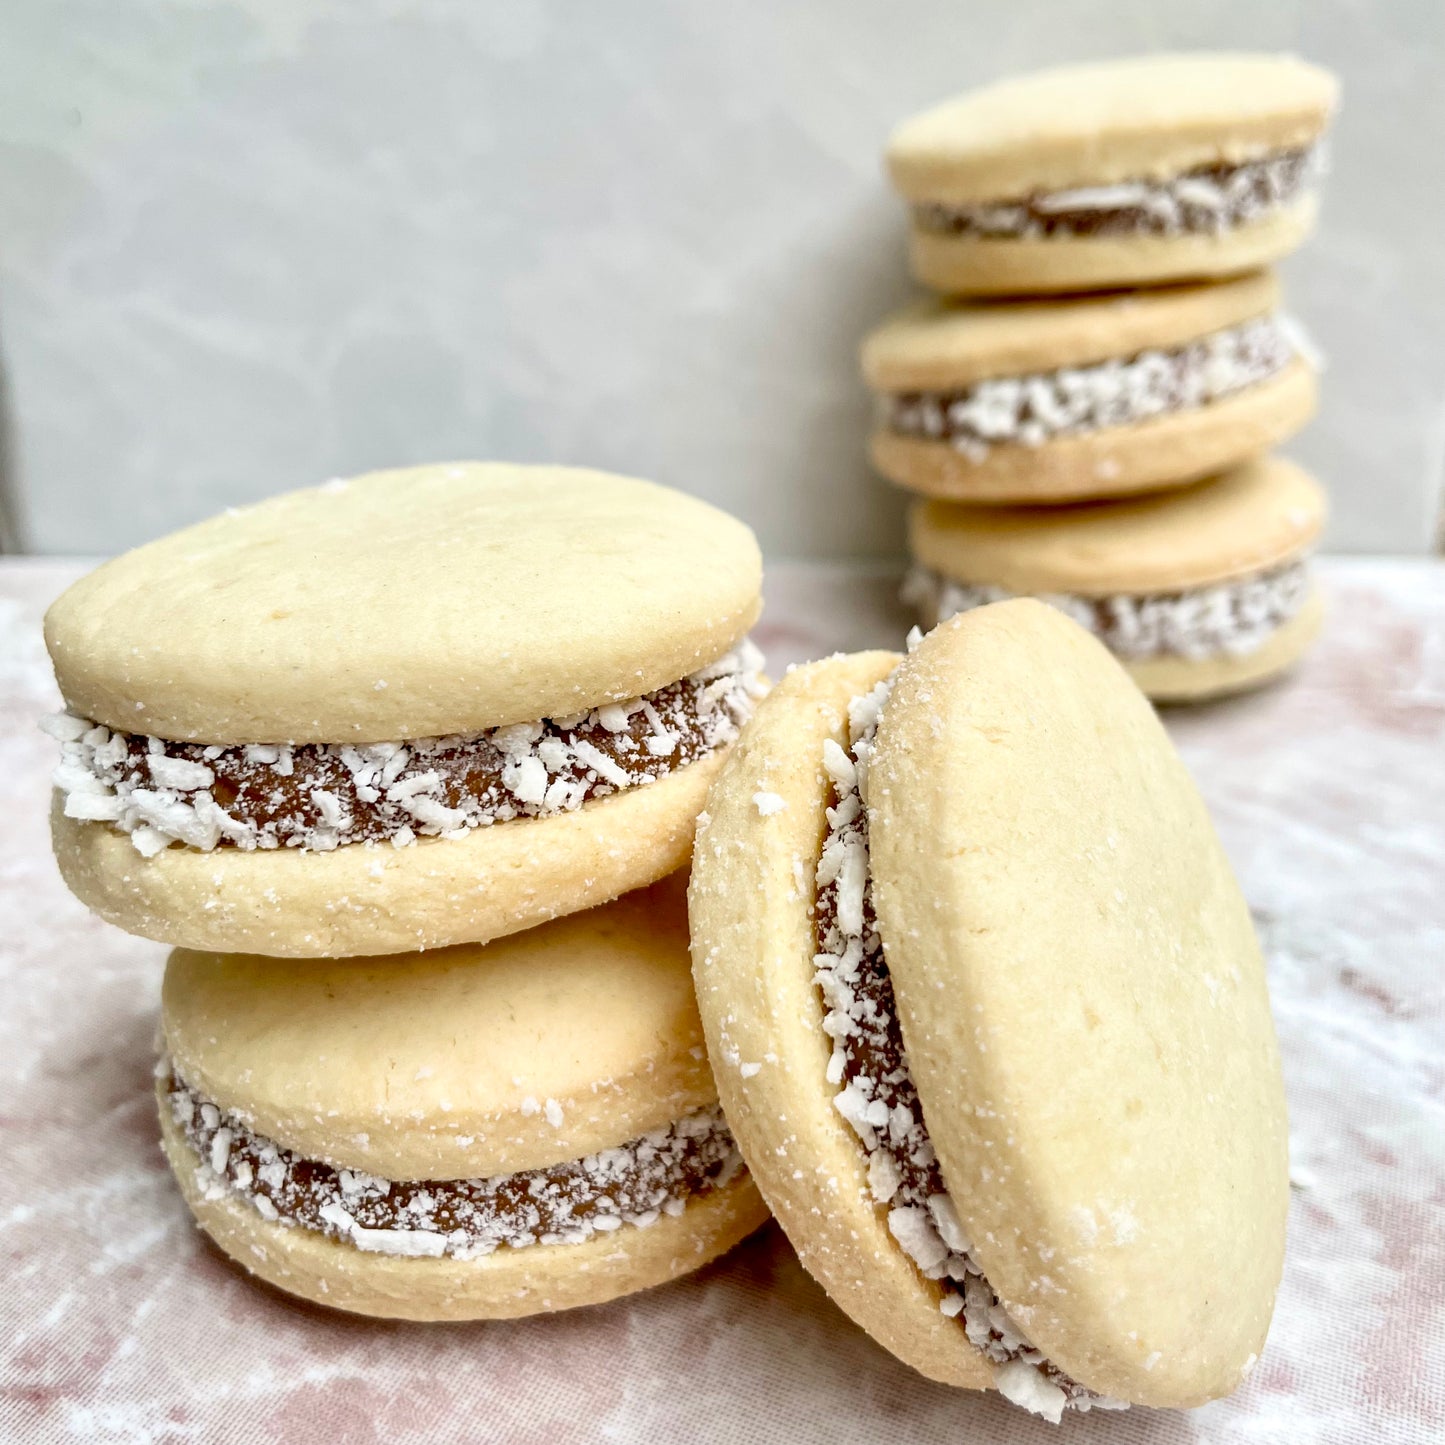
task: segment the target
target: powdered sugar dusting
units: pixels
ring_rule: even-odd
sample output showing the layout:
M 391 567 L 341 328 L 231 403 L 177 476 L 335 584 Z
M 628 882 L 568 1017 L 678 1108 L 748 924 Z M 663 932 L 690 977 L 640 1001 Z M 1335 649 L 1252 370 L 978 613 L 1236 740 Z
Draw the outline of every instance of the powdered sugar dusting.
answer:
M 1300 612 L 1313 587 L 1307 557 L 1299 557 L 1275 568 L 1238 579 L 1175 593 L 1111 595 L 1097 598 L 1065 593 L 1039 594 L 1039 599 L 1066 613 L 1120 657 L 1134 660 L 1171 655 L 1198 662 L 1215 656 L 1244 657 L 1258 650 L 1276 631 Z M 903 583 L 902 598 L 918 610 L 929 628 L 953 615 L 1017 595 L 991 584 L 969 584 L 948 579 L 922 566 L 914 566 Z
M 883 425 L 902 435 L 946 442 L 969 460 L 982 462 L 993 444 L 1041 445 L 1057 437 L 1134 424 L 1175 412 L 1203 407 L 1279 375 L 1296 356 L 1297 325 L 1268 314 L 1209 334 L 1185 345 L 1041 373 L 988 378 L 960 391 L 896 393 L 883 398 Z
M 405 848 L 423 836 L 449 837 L 521 817 L 547 817 L 574 810 L 590 800 L 652 782 L 733 742 L 762 690 L 761 653 L 746 639 L 732 653 L 648 697 L 607 705 L 574 717 L 510 725 L 481 733 L 356 746 L 251 744 L 232 747 L 174 742 L 127 734 L 63 713 L 44 724 L 61 745 L 61 760 L 53 775 L 67 817 L 116 826 L 148 858 L 176 842 L 200 850 L 296 848 L 324 851 L 359 842 L 386 842 Z
M 626 1226 L 644 1227 L 683 1210 L 689 1198 L 730 1183 L 744 1166 L 718 1106 L 704 1109 L 620 1146 L 547 1168 L 482 1179 L 398 1182 L 305 1159 L 254 1133 L 241 1120 L 205 1099 L 163 1062 L 169 1073 L 168 1102 L 175 1122 L 196 1156 L 197 1180 L 207 1198 L 238 1197 L 269 1221 L 316 1230 L 367 1251 L 409 1257 L 477 1258 L 504 1246 L 577 1243 Z M 549 1123 L 556 1104 L 547 1100 Z

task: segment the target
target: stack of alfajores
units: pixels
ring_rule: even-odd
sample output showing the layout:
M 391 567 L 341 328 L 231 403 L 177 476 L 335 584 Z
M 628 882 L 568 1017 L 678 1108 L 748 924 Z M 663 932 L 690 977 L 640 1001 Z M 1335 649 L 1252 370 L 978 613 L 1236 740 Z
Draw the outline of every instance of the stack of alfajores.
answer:
M 871 455 L 882 474 L 918 495 L 909 523 L 913 563 L 906 592 L 928 627 L 959 610 L 1020 594 L 1039 596 L 1068 612 L 1118 655 L 1151 698 L 1182 701 L 1237 691 L 1279 674 L 1301 655 L 1318 629 L 1321 607 L 1306 565 L 1326 515 L 1322 491 L 1300 468 L 1267 453 L 1306 423 L 1315 408 L 1316 367 L 1301 332 L 1285 313 L 1271 264 L 1295 249 L 1312 227 L 1323 143 L 1338 90 L 1332 76 L 1293 57 L 1200 54 L 1141 58 L 1048 71 L 972 92 L 902 124 L 888 146 L 891 178 L 912 209 L 911 256 L 915 277 L 940 294 L 889 319 L 863 345 L 863 372 L 879 403 Z
M 427 1320 L 515 1316 L 604 1300 L 693 1270 L 760 1225 L 767 1213 L 719 1109 L 690 979 L 683 870 L 708 785 L 760 693 L 756 653 L 745 636 L 760 611 L 760 558 L 750 530 L 717 510 L 658 486 L 590 471 L 456 464 L 375 474 L 287 495 L 202 523 L 111 561 L 72 587 L 48 612 L 45 635 L 67 710 L 46 723 L 61 745 L 53 817 L 55 850 L 67 884 L 109 923 L 173 945 L 161 999 L 164 1052 L 156 1071 L 164 1148 L 199 1225 L 247 1269 L 293 1294 L 364 1314 Z

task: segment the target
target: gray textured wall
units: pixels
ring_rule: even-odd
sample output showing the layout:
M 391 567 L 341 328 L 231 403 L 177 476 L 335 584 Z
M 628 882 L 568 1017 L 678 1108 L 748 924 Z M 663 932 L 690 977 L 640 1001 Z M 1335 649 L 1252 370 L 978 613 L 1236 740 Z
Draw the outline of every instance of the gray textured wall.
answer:
M 1429 545 L 1445 456 L 1445 200 L 1436 183 L 1445 142 L 1445 11 L 1436 0 L 1193 0 L 1189 5 L 915 0 L 733 4 L 487 0 L 403 5 L 372 0 L 6 0 L 0 8 L 0 340 L 8 485 L 22 540 L 37 551 L 112 551 L 236 501 L 370 466 L 463 455 L 586 462 L 652 476 L 716 500 L 749 518 L 775 553 L 885 554 L 899 543 L 900 502 L 869 475 L 861 450 L 868 410 L 853 369 L 858 336 L 908 290 L 901 259 L 902 214 L 882 183 L 878 156 L 891 123 L 923 105 L 1001 72 L 1069 59 L 1185 45 L 1295 50 L 1339 69 L 1347 91 L 1323 231 L 1286 274 L 1295 306 L 1332 357 L 1322 416 L 1294 449 L 1335 492 L 1335 546 L 1420 552 Z

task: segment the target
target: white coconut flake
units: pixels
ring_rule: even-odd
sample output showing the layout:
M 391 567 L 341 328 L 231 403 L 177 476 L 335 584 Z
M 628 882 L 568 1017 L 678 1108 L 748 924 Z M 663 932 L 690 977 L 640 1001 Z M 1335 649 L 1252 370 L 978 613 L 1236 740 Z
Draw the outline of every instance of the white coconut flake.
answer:
M 214 781 L 213 770 L 203 764 L 154 752 L 147 759 L 150 774 L 157 788 L 190 791 L 209 787 Z
M 994 1380 L 1000 1392 L 1014 1404 L 1055 1424 L 1060 1423 L 1068 1397 L 1063 1389 L 1049 1381 L 1038 1367 L 1016 1358 L 1000 1366 L 995 1373 Z
M 760 791 L 753 794 L 752 800 L 759 814 L 764 817 L 772 816 L 782 811 L 786 806 L 785 801 L 778 793 L 766 791 Z

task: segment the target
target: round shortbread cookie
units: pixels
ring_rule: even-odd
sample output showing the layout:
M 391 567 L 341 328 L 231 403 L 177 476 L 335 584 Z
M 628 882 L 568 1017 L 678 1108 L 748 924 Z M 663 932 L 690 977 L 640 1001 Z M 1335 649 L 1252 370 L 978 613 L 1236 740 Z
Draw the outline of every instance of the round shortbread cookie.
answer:
M 835 658 L 793 672 L 759 708 L 712 790 L 689 893 L 694 975 L 720 1095 L 759 1185 L 807 1267 L 855 1320 L 901 1358 L 935 1379 L 1002 1390 L 1041 1411 L 1118 1401 L 1187 1406 L 1233 1389 L 1261 1349 L 1280 1272 L 1287 1187 L 1283 1096 L 1261 962 L 1246 910 L 1195 789 L 1146 703 L 1103 649 L 1067 619 L 1034 602 L 978 610 L 936 631 L 905 661 L 884 653 Z M 904 1074 L 911 1073 L 928 1134 L 893 1118 L 910 1096 L 906 1079 L 861 1111 L 852 1063 L 833 1073 L 843 1041 L 860 1030 L 877 1050 L 877 1014 L 895 994 L 844 982 L 872 971 L 868 877 L 888 973 L 894 975 Z M 908 1206 L 870 1131 L 941 1160 L 946 1195 Z M 844 917 L 844 878 L 865 939 L 854 964 L 817 930 Z M 854 832 L 859 780 L 875 843 Z M 926 1278 L 919 1229 L 942 1250 Z M 828 871 L 839 889 L 826 904 L 821 865 L 840 844 Z M 870 718 L 881 714 L 865 775 Z M 896 1067 L 886 1055 L 864 1053 L 877 1070 Z M 983 1305 L 972 1300 L 981 1261 Z
M 714 1102 L 716 1093 L 706 1060 L 689 972 L 685 880 L 679 874 L 650 888 L 492 943 L 387 957 L 320 960 L 304 970 L 265 956 L 175 950 L 168 962 L 161 1001 L 164 1044 L 177 1070 L 194 1089 L 262 1134 L 309 1158 L 394 1179 L 457 1179 L 536 1169 L 598 1151 L 648 1132 Z
M 917 503 L 910 516 L 910 543 L 916 560 L 943 577 L 964 583 L 993 585 L 1017 594 L 1065 593 L 1097 598 L 1113 594 L 1174 592 L 1258 573 L 1306 551 L 1320 534 L 1327 513 L 1324 495 L 1316 482 L 1297 465 L 1278 457 L 1265 457 L 1193 486 L 1120 501 L 1044 509 L 967 507 L 936 501 Z
M 281 1288 L 336 1308 L 412 1320 L 505 1317 L 596 1302 L 664 1281 L 703 1264 L 762 1223 L 767 1214 L 717 1109 L 689 974 L 683 879 L 679 876 L 617 902 L 491 945 L 385 959 L 343 959 L 297 971 L 265 957 L 175 952 L 167 965 L 161 1020 L 167 1057 L 157 1082 L 166 1152 L 200 1225 L 238 1262 Z
M 1239 463 L 1295 433 L 1314 411 L 1316 387 L 1313 365 L 1300 351 L 1293 326 L 1278 315 L 1279 286 L 1271 275 L 1262 273 L 1223 283 L 1047 302 L 991 303 L 918 302 L 872 332 L 862 348 L 862 372 L 881 402 L 870 451 L 879 470 L 892 481 L 920 493 L 959 501 L 1048 503 L 1110 496 L 1187 483 Z M 916 419 L 926 398 L 936 435 L 920 432 Z
M 956 1208 L 990 1283 L 1044 1355 L 1090 1387 L 1140 1404 L 1188 1407 L 1233 1390 L 1262 1350 L 1282 1265 L 1288 1192 L 1285 1105 L 1263 966 L 1248 911 L 1198 793 L 1149 705 L 1102 646 L 1050 607 L 1024 600 L 980 609 L 935 629 L 900 667 L 877 733 L 868 783 L 874 899 L 912 1071 Z
M 253 952 L 301 959 L 382 954 L 500 938 L 558 916 L 600 904 L 685 866 L 691 853 L 696 817 L 722 759 L 720 754 L 701 759 L 657 781 L 589 802 L 573 811 L 476 828 L 457 838 L 422 838 L 404 849 L 381 844 L 354 844 L 324 852 L 287 848 L 257 851 L 171 847 L 144 859 L 126 835 L 106 826 L 65 817 L 58 800 L 52 811 L 52 838 L 62 877 L 79 899 L 107 921 L 140 936 L 190 948 Z
M 750 529 L 699 501 L 645 482 L 574 469 L 457 464 L 377 473 L 276 498 L 189 528 L 106 564 L 64 593 L 46 616 L 46 639 L 69 711 L 45 723 L 61 745 L 52 833 L 63 876 L 84 903 L 131 932 L 186 946 L 303 957 L 373 954 L 491 939 L 644 886 L 683 865 L 708 780 L 761 685 L 746 630 L 759 613 L 760 557 Z
M 911 249 L 915 274 L 927 285 L 958 294 L 1027 294 L 1095 289 L 1241 273 L 1292 251 L 1311 227 L 1314 211 L 1311 154 L 1329 122 L 1339 89 L 1329 73 L 1289 56 L 1198 53 L 1142 57 L 1058 68 L 998 82 L 934 108 L 900 125 L 888 143 L 888 165 L 895 187 L 915 207 L 944 209 L 916 216 Z M 1286 170 L 1264 174 L 1277 161 Z
M 893 653 L 875 652 L 833 658 L 796 669 L 764 700 L 711 790 L 692 872 L 689 897 L 696 990 L 721 1101 L 753 1176 L 804 1265 L 846 1313 L 891 1352 L 930 1378 L 975 1389 L 987 1386 L 992 1374 L 956 1323 L 940 1314 L 938 1287 L 923 1279 L 896 1245 L 869 1193 L 866 1161 L 836 1106 L 825 1078 L 831 1044 L 823 1029 L 825 1009 L 814 982 L 813 878 L 825 829 L 829 782 L 821 764 L 824 739 L 847 744 L 847 703 L 888 675 L 900 659 Z
M 211 1197 L 197 1179 L 196 1159 L 162 1105 L 162 1140 L 185 1199 L 202 1230 L 234 1261 L 270 1285 L 323 1306 L 379 1318 L 429 1322 L 516 1318 L 600 1303 L 668 1282 L 701 1267 L 733 1247 L 766 1222 L 768 1210 L 747 1174 L 691 1202 L 681 1216 L 664 1216 L 648 1228 L 596 1235 L 582 1243 L 502 1249 L 478 1259 L 400 1258 L 360 1250 L 316 1232 L 270 1222 L 233 1197 Z
M 62 695 L 72 712 L 123 732 L 209 744 L 378 743 L 483 730 L 574 713 L 655 691 L 723 655 L 744 635 L 759 613 L 760 555 L 747 526 L 694 498 L 649 483 L 580 469 L 460 463 L 376 473 L 288 494 L 206 521 L 114 559 L 74 585 L 50 608 L 44 629 Z
M 1146 56 L 1054 68 L 998 82 L 942 104 L 900 125 L 889 140 L 888 163 L 895 185 L 908 200 L 989 202 L 1028 193 L 1169 177 L 1205 164 L 1246 161 L 1261 155 L 1310 145 L 1325 130 L 1337 99 L 1338 85 L 1330 73 L 1288 55 L 1196 53 Z

